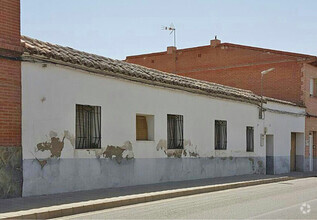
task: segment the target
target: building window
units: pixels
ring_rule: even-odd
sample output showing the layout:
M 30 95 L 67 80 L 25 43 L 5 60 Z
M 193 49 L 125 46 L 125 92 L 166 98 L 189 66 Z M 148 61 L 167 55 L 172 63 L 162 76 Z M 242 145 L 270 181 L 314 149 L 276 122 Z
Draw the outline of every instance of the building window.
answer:
M 183 116 L 181 115 L 167 115 L 167 131 L 168 145 L 168 149 L 183 149 Z
M 254 152 L 254 128 L 252 127 L 246 127 L 246 138 L 247 148 L 247 152 Z
M 97 106 L 81 105 L 76 105 L 76 149 L 88 149 L 101 148 L 101 107 Z
M 310 96 L 312 96 L 316 97 L 317 95 L 317 79 L 310 79 Z
M 148 130 L 146 118 L 145 116 L 136 116 L 136 140 L 148 140 Z
M 223 121 L 217 120 L 215 122 L 215 149 L 218 150 L 226 150 L 227 148 L 227 121 Z
M 154 139 L 154 116 L 152 115 L 138 115 L 140 114 L 136 115 L 136 140 L 139 141 L 145 140 L 146 141 L 153 141 Z

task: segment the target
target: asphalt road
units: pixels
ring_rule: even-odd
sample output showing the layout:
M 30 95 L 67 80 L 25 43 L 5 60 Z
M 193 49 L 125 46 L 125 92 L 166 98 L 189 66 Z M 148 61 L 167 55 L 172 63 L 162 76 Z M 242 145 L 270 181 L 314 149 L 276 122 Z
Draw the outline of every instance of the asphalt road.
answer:
M 239 218 L 266 219 L 317 219 L 317 177 L 300 179 L 283 182 L 234 189 L 215 192 L 177 198 L 139 204 L 87 213 L 65 217 L 62 219 L 204 219 L 215 219 L 226 218 L 235 219 Z

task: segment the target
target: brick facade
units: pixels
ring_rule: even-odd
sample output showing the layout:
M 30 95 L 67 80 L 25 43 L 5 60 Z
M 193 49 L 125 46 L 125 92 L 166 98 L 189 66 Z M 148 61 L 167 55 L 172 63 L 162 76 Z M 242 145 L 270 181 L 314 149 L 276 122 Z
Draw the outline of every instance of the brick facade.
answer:
M 0 0 L 0 159 L 0 198 L 21 196 L 22 178 L 21 158 L 22 154 L 21 145 L 21 63 L 19 59 L 23 48 L 20 45 L 20 0 Z
M 261 71 L 274 67 L 276 69 L 263 77 L 263 95 L 266 96 L 293 102 L 307 107 L 307 111 L 312 117 L 306 117 L 306 141 L 308 138 L 308 134 L 317 131 L 317 97 L 311 97 L 309 94 L 310 89 L 309 81 L 313 78 L 317 78 L 317 57 L 313 56 L 266 49 L 226 43 L 222 43 L 218 40 L 212 40 L 211 45 L 199 47 L 178 50 L 174 49 L 172 52 L 161 52 L 127 57 L 126 61 L 167 72 L 226 85 L 239 88 L 251 90 L 255 93 L 260 95 L 261 87 Z M 306 158 L 309 154 L 309 149 L 306 145 Z M 317 149 L 314 154 L 317 156 Z
M 251 90 L 260 95 L 260 87 L 261 71 L 274 67 L 276 69 L 264 77 L 264 95 L 275 98 L 294 102 L 299 104 L 303 104 L 301 88 L 302 84 L 301 80 L 302 74 L 301 70 L 304 63 L 311 59 L 316 60 L 315 57 L 305 55 L 301 56 L 297 54 L 281 52 L 282 53 L 274 53 L 270 50 L 261 50 L 258 48 L 231 46 L 228 44 L 221 44 L 215 47 L 207 46 L 178 50 L 176 50 L 172 53 L 162 52 L 136 56 L 128 56 L 126 60 L 128 62 L 138 64 L 160 70 L 194 78 L 218 83 L 234 87 Z
M 21 147 L 21 62 L 16 60 L 21 52 L 20 41 L 20 2 L 17 0 L 0 0 L 0 13 L 1 17 L 0 22 L 0 80 L 1 87 L 0 88 L 0 120 L 1 124 L 0 129 L 0 146 L 8 146 Z

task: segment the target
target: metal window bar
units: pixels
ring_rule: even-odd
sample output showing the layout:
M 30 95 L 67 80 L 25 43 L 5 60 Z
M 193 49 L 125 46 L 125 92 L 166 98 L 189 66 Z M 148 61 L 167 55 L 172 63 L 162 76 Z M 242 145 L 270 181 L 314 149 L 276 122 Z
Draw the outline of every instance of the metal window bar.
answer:
M 76 105 L 76 149 L 86 149 L 101 148 L 101 107 L 97 106 L 80 105 Z
M 168 131 L 167 129 L 168 137 L 168 149 L 183 149 L 184 145 L 183 146 L 184 141 L 183 136 L 183 116 L 181 115 L 168 115 L 167 120 L 168 127 L 167 125 Z
M 252 127 L 247 127 L 246 129 L 247 147 L 247 151 L 249 152 L 253 152 L 254 150 L 254 128 Z
M 215 122 L 215 149 L 218 150 L 226 150 L 227 148 L 227 121 L 223 121 L 217 120 Z

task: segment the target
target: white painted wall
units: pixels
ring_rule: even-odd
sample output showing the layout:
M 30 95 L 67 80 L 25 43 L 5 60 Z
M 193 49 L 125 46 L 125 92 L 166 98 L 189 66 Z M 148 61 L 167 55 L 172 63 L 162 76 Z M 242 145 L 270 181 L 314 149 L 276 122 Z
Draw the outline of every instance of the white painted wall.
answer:
M 286 156 L 290 155 L 291 143 L 291 132 L 301 133 L 303 134 L 305 130 L 305 123 L 304 116 L 297 116 L 286 114 L 274 113 L 267 111 L 265 114 L 264 126 L 267 127 L 267 134 L 274 134 L 274 156 Z M 264 106 L 271 109 L 276 109 L 281 111 L 285 111 L 297 113 L 304 113 L 305 109 L 304 108 L 288 105 L 281 104 L 273 102 L 269 102 Z M 303 139 L 301 139 L 301 143 L 305 144 Z
M 56 132 L 61 139 L 64 135 L 64 131 L 68 131 L 71 137 L 75 135 L 75 105 L 80 104 L 101 106 L 102 116 L 101 114 L 102 149 L 108 145 L 121 146 L 127 141 L 132 142 L 134 158 L 167 158 L 162 150 L 157 151 L 156 147 L 160 140 L 167 140 L 167 114 L 180 114 L 184 116 L 184 138 L 186 143 L 192 143 L 184 147 L 199 154 L 200 157 L 266 157 L 265 145 L 260 147 L 260 134 L 264 132 L 264 126 L 268 128 L 268 134 L 274 134 L 274 154 L 284 156 L 289 154 L 291 132 L 304 132 L 305 118 L 267 112 L 264 121 L 258 119 L 258 107 L 251 104 L 203 96 L 181 91 L 151 86 L 139 83 L 91 74 L 87 72 L 51 64 L 45 67 L 40 64 L 22 62 L 22 133 L 23 159 L 46 158 L 50 156 L 49 152 L 36 152 L 36 144 L 50 140 L 50 132 Z M 154 141 L 136 141 L 135 122 L 136 114 L 154 115 Z M 227 150 L 214 150 L 214 126 L 215 120 L 227 120 L 227 135 L 228 139 Z M 99 150 L 79 150 L 74 148 L 69 140 L 65 138 L 65 145 L 60 158 L 95 158 Z M 246 126 L 253 126 L 255 137 L 255 152 L 246 152 Z M 296 107 L 270 102 L 267 106 L 274 108 L 296 112 L 304 112 L 303 108 Z
M 155 149 L 159 140 L 167 138 L 167 114 L 179 114 L 184 115 L 184 139 L 190 141 L 200 156 L 265 156 L 265 147 L 260 147 L 260 133 L 263 133 L 263 121 L 258 120 L 258 108 L 254 105 L 245 103 L 219 99 L 193 94 L 186 92 L 144 85 L 97 75 L 87 74 L 86 72 L 50 64 L 45 68 L 38 64 L 24 62 L 22 66 L 23 124 L 23 159 L 32 159 L 38 152 L 33 151 L 37 144 L 44 141 L 49 141 L 49 133 L 53 131 L 58 133 L 61 138 L 66 130 L 75 136 L 75 104 L 82 104 L 102 106 L 102 147 L 109 145 L 121 146 L 126 141 L 132 141 L 135 158 L 150 158 L 165 157 L 164 153 Z M 293 117 L 295 116 L 267 112 L 264 124 L 268 129 L 268 134 L 274 134 L 276 155 L 288 155 L 290 144 L 290 132 L 304 132 L 304 117 Z M 155 141 L 135 141 L 135 115 L 137 114 L 155 115 Z M 214 151 L 214 120 L 227 120 L 228 126 L 228 145 L 226 151 Z M 69 141 L 65 141 L 65 145 L 61 158 L 95 157 L 93 150 L 75 150 Z M 255 126 L 255 153 L 246 152 L 246 143 L 245 126 Z M 302 108 L 269 102 L 268 107 L 297 112 L 303 112 Z
M 22 119 L 23 179 L 23 196 L 36 195 L 102 188 L 185 180 L 233 175 L 257 173 L 263 173 L 265 169 L 266 145 L 260 146 L 260 134 L 264 134 L 264 127 L 267 127 L 267 134 L 274 134 L 274 154 L 280 159 L 274 159 L 276 163 L 276 173 L 289 172 L 288 163 L 290 150 L 291 132 L 304 133 L 305 118 L 292 115 L 266 112 L 264 120 L 258 120 L 258 107 L 252 104 L 210 97 L 177 90 L 156 87 L 134 82 L 97 75 L 71 68 L 49 64 L 43 68 L 41 64 L 22 62 Z M 74 145 L 76 104 L 101 106 L 101 149 L 89 150 L 75 149 Z M 186 156 L 182 154 L 182 159 L 170 159 L 163 150 L 157 150 L 157 146 L 167 140 L 167 114 L 179 114 L 184 116 L 184 133 Z M 136 141 L 136 114 L 149 115 L 154 116 L 154 122 L 148 126 L 154 126 L 154 141 Z M 132 143 L 132 150 L 124 153 L 135 158 L 119 164 L 114 160 L 104 159 L 102 154 L 108 145 L 117 146 L 122 146 L 128 141 Z M 214 132 L 215 120 L 227 120 L 227 150 L 214 150 Z M 57 135 L 61 140 L 65 136 L 64 145 L 60 158 L 49 158 L 53 155 L 49 150 L 37 151 L 37 143 L 51 143 L 51 136 Z M 255 152 L 246 152 L 246 126 L 253 126 L 255 138 Z M 270 102 L 265 107 L 298 113 L 303 112 L 302 108 Z M 188 152 L 198 154 L 197 158 Z

